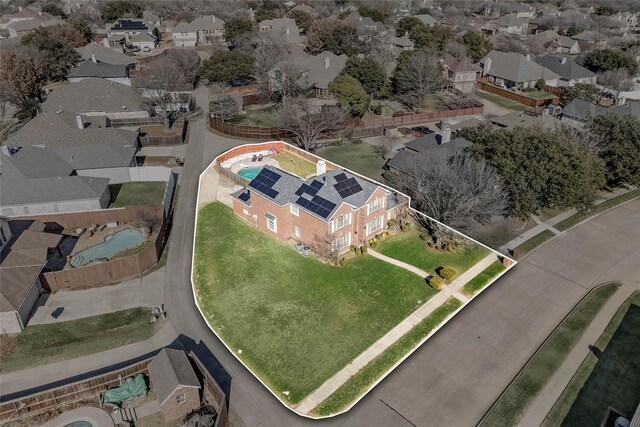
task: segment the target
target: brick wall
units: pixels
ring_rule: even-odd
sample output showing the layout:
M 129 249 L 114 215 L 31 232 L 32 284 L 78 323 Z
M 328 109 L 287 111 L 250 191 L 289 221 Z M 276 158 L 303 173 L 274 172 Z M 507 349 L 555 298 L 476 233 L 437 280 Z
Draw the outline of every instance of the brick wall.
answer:
M 198 388 L 188 387 L 183 387 L 175 390 L 161 406 L 161 410 L 166 421 L 175 420 L 181 418 L 200 407 L 200 391 Z M 184 403 L 179 404 L 177 400 L 177 396 L 181 395 L 184 394 L 186 399 Z

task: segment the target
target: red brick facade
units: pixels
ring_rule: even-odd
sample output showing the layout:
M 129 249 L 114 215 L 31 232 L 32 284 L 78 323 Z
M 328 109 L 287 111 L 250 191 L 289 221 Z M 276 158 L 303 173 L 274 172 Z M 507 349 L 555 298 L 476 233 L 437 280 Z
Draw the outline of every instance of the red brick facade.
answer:
M 327 222 L 309 213 L 293 204 L 288 204 L 281 207 L 254 191 L 251 192 L 251 207 L 234 198 L 233 207 L 235 214 L 282 241 L 293 239 L 311 247 L 318 236 L 323 236 L 331 232 L 335 241 L 341 241 L 341 252 L 348 251 L 351 244 L 358 246 L 366 243 L 367 239 L 387 229 L 387 220 L 396 217 L 396 208 L 388 209 L 387 205 L 388 201 L 386 192 L 379 186 L 373 193 L 365 205 L 356 209 L 345 203 L 339 206 Z M 275 223 L 268 224 L 267 213 L 275 218 Z M 275 231 L 268 226 L 275 225 Z
M 199 408 L 200 408 L 200 392 L 199 388 L 185 386 L 177 388 L 161 405 L 161 410 L 166 421 L 176 420 L 182 418 L 191 412 Z M 184 401 L 182 398 L 184 395 Z

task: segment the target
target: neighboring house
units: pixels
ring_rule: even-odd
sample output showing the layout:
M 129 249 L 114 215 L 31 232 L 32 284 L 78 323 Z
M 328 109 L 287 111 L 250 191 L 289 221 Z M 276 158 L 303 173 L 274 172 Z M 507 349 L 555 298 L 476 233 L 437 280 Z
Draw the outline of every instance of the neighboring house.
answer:
M 464 60 L 458 59 L 448 54 L 446 54 L 440 61 L 444 71 L 445 76 L 455 90 L 465 93 L 471 93 L 475 85 L 478 76 L 481 71 L 481 67 Z
M 107 48 L 102 44 L 92 43 L 82 47 L 76 48 L 76 50 L 80 55 L 83 60 L 93 60 L 94 56 L 98 62 L 115 65 L 125 65 L 130 69 L 135 68 L 139 61 L 135 56 L 127 55 L 116 50 Z
M 582 128 L 591 116 L 596 116 L 610 112 L 613 113 L 625 115 L 631 115 L 640 119 L 640 103 L 630 103 L 626 105 L 622 105 L 608 108 L 580 99 L 573 99 L 567 106 L 562 109 L 561 118 L 562 122 L 571 125 L 575 127 Z
M 102 209 L 108 207 L 110 196 L 108 185 L 109 178 L 101 178 L 78 176 L 74 174 L 74 169 L 52 150 L 36 147 L 24 147 L 11 156 L 4 154 L 0 155 L 2 171 L 2 191 L 0 195 L 0 202 L 2 215 L 12 217 L 16 216 L 35 215 L 62 212 L 75 212 Z
M 184 351 L 167 348 L 163 348 L 148 365 L 149 378 L 151 383 L 165 421 L 171 421 L 184 418 L 188 414 L 201 407 L 200 390 L 201 386 L 188 358 Z
M 437 150 L 445 149 L 454 152 L 460 152 L 465 150 L 473 144 L 463 138 L 458 138 L 451 140 L 451 128 L 445 128 L 441 134 L 430 134 L 406 143 L 404 148 L 398 151 L 393 158 L 388 161 L 386 165 L 390 172 L 397 173 L 402 173 L 411 175 L 415 172 L 416 168 L 429 167 L 429 158 Z
M 290 13 L 294 11 L 299 11 L 307 13 L 313 17 L 317 17 L 318 15 L 314 8 L 308 5 L 304 4 L 299 4 L 292 8 L 289 12 Z
M 580 47 L 578 41 L 565 36 L 558 35 L 558 33 L 551 30 L 547 30 L 534 35 L 529 36 L 529 39 L 539 41 L 548 49 L 547 52 L 556 53 L 561 53 L 573 55 L 576 55 L 580 53 Z
M 398 51 L 398 56 L 401 51 L 409 51 L 414 50 L 415 46 L 414 42 L 406 35 L 399 37 L 394 35 L 389 38 L 389 43 L 392 51 Z
M 149 113 L 140 94 L 129 86 L 112 82 L 101 78 L 87 78 L 78 82 L 64 86 L 49 93 L 45 102 L 41 104 L 40 111 L 49 114 L 60 112 L 79 114 L 94 117 L 101 116 L 106 119 L 149 118 Z
M 22 37 L 29 34 L 37 29 L 46 27 L 64 24 L 64 21 L 46 13 L 41 13 L 34 18 L 14 21 L 8 24 L 7 27 L 9 31 L 9 38 L 15 38 Z
M 529 18 L 520 18 L 517 14 L 514 13 L 508 14 L 494 20 L 487 22 L 482 29 L 489 34 L 504 33 L 518 35 L 523 35 L 527 34 L 528 30 Z
M 428 14 L 418 14 L 420 15 L 415 15 L 412 17 L 416 18 L 421 21 L 424 25 L 428 26 L 432 26 L 436 24 L 438 22 L 435 18 Z
M 529 55 L 525 56 L 521 54 L 513 52 L 508 53 L 492 50 L 486 57 L 482 59 L 480 63 L 482 67 L 482 77 L 486 78 L 488 82 L 496 86 L 511 89 L 521 90 L 535 87 L 538 80 L 543 79 L 548 86 L 557 86 L 560 76 L 548 69 L 537 64 L 530 59 Z
M 11 228 L 9 224 L 9 220 L 4 217 L 0 217 L 0 254 L 8 242 L 10 241 L 13 234 Z
M 504 128 L 511 129 L 517 127 L 538 127 L 542 129 L 551 131 L 561 129 L 561 121 L 548 114 L 544 114 L 536 116 L 517 112 L 513 112 L 500 116 L 496 117 L 491 120 L 492 124 L 498 128 Z
M 172 33 L 172 37 L 175 46 L 184 47 L 190 47 L 200 45 L 209 45 L 222 42 L 224 38 L 224 21 L 212 15 L 208 16 L 203 16 L 196 19 L 190 23 L 180 23 L 173 28 Z
M 88 78 L 99 78 L 125 85 L 131 86 L 131 81 L 129 78 L 129 69 L 127 65 L 109 64 L 104 62 L 98 61 L 94 54 L 91 59 L 85 60 L 75 67 L 71 69 L 67 75 L 67 79 L 69 82 L 76 83 Z
M 40 279 L 41 272 L 45 269 L 49 253 L 56 250 L 63 236 L 44 232 L 44 224 L 39 221 L 31 221 L 26 228 L 13 221 L 9 221 L 5 218 L 0 218 L 2 225 L 1 229 L 4 236 L 6 230 L 11 231 L 10 240 L 4 247 L 1 254 L 0 271 L 0 326 L 5 333 L 20 333 L 27 325 L 30 317 L 37 306 L 40 295 L 44 292 Z M 16 230 L 11 230 L 15 226 Z
M 141 19 L 136 19 L 120 18 L 112 25 L 107 32 L 107 37 L 103 39 L 104 46 L 110 48 L 118 50 L 123 49 L 130 46 L 142 50 L 146 48 L 153 49 L 157 43 L 156 37 L 152 35 L 151 31 L 145 22 Z
M 570 37 L 572 39 L 581 42 L 588 43 L 586 44 L 592 45 L 597 48 L 603 48 L 607 46 L 608 37 L 598 32 L 594 31 L 585 31 Z
M 484 12 L 485 16 L 493 17 L 497 18 L 506 14 L 513 14 L 520 18 L 535 18 L 535 10 L 532 6 L 514 2 L 503 2 L 487 1 L 484 6 Z
M 387 35 L 387 29 L 384 24 L 375 21 L 369 17 L 362 17 L 358 12 L 353 12 L 344 18 L 343 22 L 356 28 L 359 40 L 366 42 L 370 42 L 374 38 L 383 37 Z
M 293 18 L 278 18 L 276 19 L 270 19 L 261 21 L 258 25 L 260 33 L 269 32 L 279 32 L 283 35 L 285 44 L 296 44 L 300 45 L 304 43 L 304 36 L 300 36 L 300 31 Z
M 574 60 L 561 56 L 547 55 L 542 57 L 538 57 L 534 59 L 536 63 L 550 70 L 560 76 L 558 83 L 558 86 L 573 86 L 578 83 L 582 83 L 596 85 L 597 75 L 591 71 L 578 64 Z
M 290 72 L 294 74 L 293 80 L 301 87 L 308 90 L 314 90 L 317 97 L 322 98 L 326 98 L 332 96 L 328 88 L 329 84 L 340 74 L 346 64 L 348 57 L 345 55 L 336 55 L 329 51 L 326 51 L 318 55 L 312 56 L 303 53 L 301 56 L 295 56 L 280 62 L 273 67 L 268 73 L 271 90 L 279 85 Z
M 318 161 L 318 175 L 306 181 L 270 166 L 265 166 L 257 176 L 245 188 L 231 194 L 235 214 L 282 241 L 293 239 L 313 248 L 318 241 L 324 241 L 334 251 L 341 253 L 348 251 L 351 245 L 363 245 L 370 238 L 387 229 L 387 222 L 396 216 L 396 196 L 388 190 L 373 182 L 353 175 L 341 169 L 326 171 L 324 161 Z

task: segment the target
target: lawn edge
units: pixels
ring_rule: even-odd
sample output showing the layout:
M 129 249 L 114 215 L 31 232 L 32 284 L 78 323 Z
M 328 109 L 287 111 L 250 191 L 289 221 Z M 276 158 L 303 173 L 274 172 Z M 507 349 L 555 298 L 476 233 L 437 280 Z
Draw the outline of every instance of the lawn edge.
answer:
M 545 346 L 565 323 L 577 310 L 585 300 L 599 289 L 605 286 L 613 284 L 618 284 L 618 288 L 621 286 L 620 281 L 609 281 L 597 285 L 584 295 L 574 306 L 565 317 L 564 316 L 552 331 L 543 341 L 534 352 L 527 360 L 523 366 L 516 374 L 502 392 L 495 400 L 476 425 L 480 427 L 485 421 L 497 405 L 513 386 L 520 377 L 527 369 L 535 358 L 541 353 Z M 523 412 L 516 421 L 519 421 L 524 413 Z M 567 351 L 567 355 L 571 350 L 573 347 Z M 528 402 L 526 408 L 532 402 Z
M 630 199 L 615 204 L 611 206 L 600 212 L 598 212 L 588 216 L 582 220 L 575 224 L 565 229 L 558 228 L 558 230 L 564 233 L 604 214 L 615 208 L 623 206 L 636 200 L 640 198 L 640 193 Z M 611 199 L 603 201 L 602 204 L 617 198 L 621 198 L 632 192 L 640 190 L 640 186 L 635 189 L 629 190 L 629 191 Z M 556 227 L 563 222 L 569 220 L 580 213 L 577 213 L 573 215 L 558 223 L 553 225 L 553 227 Z
M 335 417 L 350 410 L 354 406 L 403 361 L 415 351 L 419 346 L 407 354 L 397 365 L 382 376 L 357 399 L 353 402 L 342 412 L 326 416 L 315 416 L 299 412 L 286 402 L 263 381 L 227 344 L 211 325 L 201 309 L 196 293 L 195 283 L 193 279 L 194 270 L 196 238 L 199 210 L 206 205 L 200 206 L 201 186 L 203 177 L 212 169 L 218 158 L 229 150 L 227 150 L 214 158 L 208 166 L 199 174 L 197 192 L 193 234 L 190 279 L 194 303 L 201 316 L 209 328 L 219 340 L 236 359 L 284 406 L 299 416 L 315 420 Z M 439 325 L 429 336 L 433 335 L 461 310 L 499 278 L 515 266 L 517 261 L 455 229 L 410 207 L 411 211 L 421 215 L 463 237 L 487 249 L 492 253 L 496 255 L 497 259 L 509 260 L 510 264 L 501 274 L 497 276 L 479 292 L 464 303 L 444 322 Z M 412 200 L 409 196 L 393 188 L 325 159 L 315 156 L 365 180 L 376 182 L 383 187 L 401 194 Z M 283 141 L 250 142 L 234 147 L 236 149 L 240 147 L 259 145 L 270 142 L 279 142 L 297 148 Z M 215 202 L 217 199 L 207 203 Z

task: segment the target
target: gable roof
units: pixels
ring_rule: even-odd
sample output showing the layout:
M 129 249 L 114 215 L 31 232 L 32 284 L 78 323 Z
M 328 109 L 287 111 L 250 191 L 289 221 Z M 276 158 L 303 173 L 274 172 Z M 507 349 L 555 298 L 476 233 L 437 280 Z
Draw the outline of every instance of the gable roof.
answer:
M 345 66 L 348 59 L 347 55 L 336 55 L 328 50 L 318 55 L 314 56 L 308 56 L 292 61 L 294 67 L 307 74 L 301 78 L 299 83 L 305 83 L 309 87 L 314 87 L 322 89 L 328 89 L 328 85 L 338 76 Z
M 323 221 L 327 222 L 338 208 L 344 203 L 357 208 L 364 206 L 376 189 L 381 187 L 369 181 L 353 175 L 346 171 L 341 169 L 330 170 L 323 174 L 304 181 L 279 169 L 267 165 L 262 169 L 280 176 L 268 189 L 259 185 L 260 178 L 256 177 L 249 183 L 247 190 L 243 189 L 230 195 L 246 204 L 248 200 L 244 200 L 239 197 L 249 189 L 249 197 L 251 192 L 256 192 L 279 206 L 290 204 L 295 205 Z M 350 194 L 345 193 L 341 195 L 339 189 L 339 183 L 352 179 L 351 183 L 356 183 L 360 186 L 359 190 Z M 307 201 L 321 200 L 329 202 L 322 212 L 315 211 Z M 269 189 L 276 191 L 269 194 Z
M 561 47 L 566 48 L 570 48 L 574 46 L 577 42 L 569 37 L 560 35 L 555 31 L 551 30 L 547 30 L 537 34 L 529 36 L 530 39 L 535 40 L 540 40 L 546 43 L 553 42 L 555 41 Z
M 303 43 L 304 37 L 300 35 L 300 31 L 294 19 L 290 18 L 278 18 L 276 19 L 271 19 L 263 20 L 258 24 L 263 32 L 262 28 L 267 28 L 267 31 L 278 31 L 282 33 L 287 44 L 298 44 Z
M 136 57 L 127 55 L 116 50 L 108 48 L 101 44 L 92 43 L 82 47 L 76 48 L 76 50 L 80 55 L 82 59 L 91 59 L 92 54 L 95 55 L 98 61 L 109 64 L 126 65 L 138 63 L 138 59 Z
M 405 144 L 406 148 L 399 151 L 387 163 L 387 167 L 395 169 L 409 174 L 411 169 L 417 165 L 423 165 L 428 168 L 429 162 L 429 158 L 435 150 L 448 150 L 452 152 L 459 152 L 471 146 L 470 142 L 463 138 L 457 138 L 445 143 L 440 143 L 441 135 L 431 134 L 424 137 L 409 142 Z
M 91 59 L 87 59 L 74 68 L 70 69 L 66 78 L 92 77 L 105 78 L 128 78 L 128 70 L 127 65 L 121 64 L 111 64 L 99 61 L 94 63 Z
M 412 17 L 419 19 L 424 25 L 429 26 L 436 24 L 437 22 L 435 18 L 428 14 L 418 14 L 420 15 L 415 15 Z
M 64 24 L 64 21 L 54 18 L 48 19 L 44 19 L 40 15 L 39 17 L 32 19 L 16 21 L 11 23 L 7 25 L 7 27 L 13 29 L 17 32 L 26 31 L 31 31 L 41 27 L 47 27 L 56 25 L 60 25 Z
M 224 21 L 212 15 L 202 16 L 196 19 L 189 24 L 190 28 L 196 31 L 211 30 L 224 30 Z
M 445 54 L 441 60 L 443 65 L 454 73 L 459 72 L 478 72 L 482 70 L 477 64 L 473 64 L 468 61 L 466 61 L 456 58 L 449 54 Z
M 607 108 L 578 98 L 575 98 L 568 104 L 562 109 L 562 114 L 570 115 L 575 117 L 582 118 L 586 118 L 590 115 L 597 115 L 602 114 L 606 112 Z
M 535 62 L 559 75 L 562 79 L 569 80 L 580 78 L 594 77 L 596 74 L 578 64 L 574 60 L 562 56 L 546 55 L 546 56 L 534 58 Z
M 502 52 L 493 50 L 480 61 L 484 69 L 487 58 L 491 58 L 491 64 L 486 74 L 488 74 L 502 79 L 517 82 L 527 82 L 541 79 L 548 80 L 560 79 L 558 75 L 552 71 L 535 63 L 521 54 L 513 52 Z
M 19 310 L 26 296 L 38 277 L 44 266 L 32 266 L 10 267 L 6 268 L 0 266 L 0 298 L 0 312 L 15 311 Z
M 15 168 L 19 170 L 21 174 L 28 178 L 40 178 L 64 176 L 70 176 L 75 170 L 58 155 L 50 149 L 33 146 L 27 146 L 22 148 L 16 153 L 11 156 L 11 162 Z
M 148 365 L 149 376 L 155 393 L 162 406 L 178 387 L 191 387 L 200 388 L 200 383 L 184 351 L 167 348 L 163 348 Z
M 526 18 L 518 17 L 516 13 L 509 13 L 489 22 L 493 25 L 503 27 L 501 26 L 512 27 L 518 27 L 524 25 L 530 21 Z
M 503 128 L 528 127 L 532 127 L 537 126 L 545 130 L 555 130 L 560 128 L 561 124 L 559 120 L 549 115 L 532 116 L 527 114 L 515 112 L 493 118 L 491 122 Z
M 59 110 L 76 113 L 91 112 L 145 111 L 144 104 L 141 96 L 132 87 L 99 78 L 88 78 L 78 82 L 72 83 L 55 90 L 48 94 L 47 100 L 41 106 L 41 111 L 48 113 L 53 113 Z
M 570 37 L 570 38 L 575 40 L 592 42 L 607 41 L 608 37 L 596 31 L 585 31 Z

